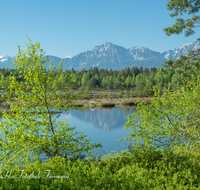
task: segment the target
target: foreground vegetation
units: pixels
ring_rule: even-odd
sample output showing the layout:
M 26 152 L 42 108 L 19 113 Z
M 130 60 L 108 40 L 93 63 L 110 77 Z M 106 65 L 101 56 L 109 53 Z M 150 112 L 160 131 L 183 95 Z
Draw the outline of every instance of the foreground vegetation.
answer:
M 61 64 L 58 70 L 54 68 L 46 72 L 44 64 L 50 61 L 41 59 L 44 55 L 39 43 L 32 44 L 30 40 L 26 52 L 22 52 L 20 48 L 15 62 L 19 76 L 22 80 L 18 80 L 17 73 L 11 74 L 7 80 L 2 76 L 0 86 L 5 85 L 5 80 L 9 84 L 8 89 L 3 97 L 10 102 L 11 113 L 3 112 L 6 121 L 0 121 L 0 171 L 0 189 L 7 189 L 200 189 L 200 183 L 200 131 L 199 127 L 200 121 L 200 77 L 199 72 L 193 72 L 200 66 L 200 50 L 192 51 L 186 56 L 182 56 L 176 60 L 169 60 L 166 64 L 166 72 L 175 67 L 174 82 L 176 87 L 172 93 L 170 84 L 164 90 L 161 96 L 159 89 L 154 88 L 155 96 L 149 105 L 145 105 L 138 100 L 138 112 L 129 117 L 124 129 L 131 129 L 128 137 L 117 141 L 128 140 L 134 143 L 129 145 L 129 151 L 123 151 L 119 154 L 110 154 L 106 156 L 98 155 L 92 155 L 92 148 L 102 147 L 98 143 L 90 144 L 88 138 L 82 133 L 74 132 L 75 128 L 70 126 L 64 121 L 57 123 L 53 113 L 51 109 L 55 108 L 59 111 L 66 110 L 73 107 L 74 102 L 70 94 L 71 90 L 70 85 L 76 81 L 72 80 L 73 74 L 67 80 L 65 75 L 61 74 Z M 184 12 L 194 13 L 199 11 L 199 1 L 189 1 L 168 0 L 168 10 L 174 9 L 173 17 Z M 200 16 L 194 16 L 190 19 L 184 20 L 178 19 L 175 25 L 166 29 L 167 34 L 178 33 L 186 29 L 187 36 L 193 33 L 192 29 L 200 20 Z M 43 153 L 49 158 L 42 162 L 38 157 Z M 89 157 L 84 156 L 84 152 L 88 153 Z M 64 88 L 65 98 L 62 93 Z
M 169 150 L 163 152 L 153 149 L 143 148 L 128 152 L 123 152 L 120 154 L 110 154 L 98 162 L 97 159 L 83 160 L 79 160 L 72 162 L 60 157 L 55 157 L 47 162 L 46 164 L 41 164 L 37 162 L 26 165 L 23 169 L 23 174 L 20 167 L 12 168 L 12 174 L 9 168 L 5 171 L 1 173 L 2 178 L 0 182 L 1 189 L 15 189 L 19 190 L 28 189 L 39 189 L 44 190 L 49 189 L 67 189 L 137 189 L 199 189 L 200 185 L 200 167 L 199 160 L 200 156 L 191 152 L 179 154 Z

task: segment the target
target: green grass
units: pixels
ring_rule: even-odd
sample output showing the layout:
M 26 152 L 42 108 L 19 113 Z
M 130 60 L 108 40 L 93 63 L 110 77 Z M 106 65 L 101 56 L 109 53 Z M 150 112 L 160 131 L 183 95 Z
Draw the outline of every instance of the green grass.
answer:
M 131 152 L 123 152 L 116 154 L 112 153 L 100 159 L 95 158 L 86 160 L 79 160 L 72 162 L 63 158 L 57 157 L 48 161 L 48 163 L 35 163 L 29 164 L 24 167 L 24 177 L 26 172 L 30 176 L 34 171 L 34 176 L 38 176 L 39 171 L 41 178 L 19 178 L 21 173 L 17 173 L 21 168 L 18 166 L 12 169 L 12 175 L 17 178 L 0 178 L 0 189 L 69 189 L 159 189 L 200 189 L 200 165 L 199 161 L 200 155 L 191 152 L 178 154 L 170 150 L 162 152 L 161 151 L 148 148 L 143 148 L 141 149 L 131 150 Z M 46 177 L 48 173 L 44 170 L 51 170 L 49 174 L 55 178 Z M 5 177 L 6 170 L 0 174 Z

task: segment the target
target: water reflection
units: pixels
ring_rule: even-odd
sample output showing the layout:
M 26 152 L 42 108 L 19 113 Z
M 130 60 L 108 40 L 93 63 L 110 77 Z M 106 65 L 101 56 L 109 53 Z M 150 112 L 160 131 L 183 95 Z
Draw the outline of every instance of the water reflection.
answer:
M 122 128 L 125 123 L 128 120 L 124 117 L 127 116 L 129 114 L 131 114 L 136 111 L 136 107 L 130 107 L 126 108 L 118 107 L 114 107 L 116 108 L 108 109 L 99 109 L 101 108 L 96 109 L 86 108 L 82 108 L 78 110 L 72 110 L 67 114 L 66 112 L 65 117 L 67 120 L 71 116 L 87 123 L 91 123 L 95 128 L 98 128 L 106 132 L 109 132 L 118 128 Z
M 119 153 L 123 150 L 127 150 L 128 141 L 116 142 L 116 139 L 124 139 L 124 137 L 128 137 L 130 129 L 124 129 L 124 125 L 128 119 L 123 117 L 127 116 L 128 114 L 132 115 L 136 111 L 136 107 L 116 107 L 109 109 L 99 109 L 83 108 L 76 110 L 71 110 L 67 112 L 61 114 L 60 120 L 67 119 L 67 123 L 71 126 L 75 126 L 77 131 L 83 131 L 84 135 L 86 135 L 90 140 L 91 144 L 96 142 L 102 144 L 103 148 L 98 148 L 93 150 L 93 154 L 95 152 L 102 154 L 107 154 L 107 150 L 110 152 L 116 149 Z M 126 146 L 122 145 L 126 142 Z
M 126 142 L 120 142 L 116 143 L 116 139 L 122 139 L 129 136 L 129 130 L 124 130 L 124 125 L 127 120 L 124 116 L 130 115 L 136 111 L 136 107 L 117 107 L 110 109 L 99 109 L 83 108 L 76 110 L 72 110 L 65 112 L 61 113 L 59 118 L 55 119 L 58 121 L 62 121 L 67 118 L 67 122 L 71 127 L 75 126 L 76 127 L 75 131 L 81 132 L 85 135 L 90 139 L 90 143 L 92 144 L 97 142 L 102 144 L 103 148 L 98 148 L 93 150 L 93 153 L 97 152 L 99 154 L 107 154 L 107 150 L 110 152 L 116 149 L 119 153 L 123 150 L 125 150 L 129 147 L 125 146 L 121 146 Z M 40 159 L 46 159 L 46 157 L 43 153 L 40 157 Z M 2 121 L 5 121 L 5 118 L 2 118 Z

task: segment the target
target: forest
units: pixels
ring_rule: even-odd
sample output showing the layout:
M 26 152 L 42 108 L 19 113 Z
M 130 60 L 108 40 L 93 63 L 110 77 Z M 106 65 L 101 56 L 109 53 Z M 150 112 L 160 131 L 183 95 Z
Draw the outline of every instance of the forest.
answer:
M 79 94 L 93 90 L 91 91 L 101 91 L 105 89 L 109 90 L 113 90 L 117 91 L 125 89 L 137 95 L 154 95 L 153 87 L 157 90 L 163 90 L 163 87 L 167 88 L 169 83 L 173 80 L 173 76 L 174 72 L 173 71 L 165 72 L 160 68 L 156 68 L 154 67 L 149 69 L 141 67 L 139 68 L 136 66 L 131 68 L 127 67 L 124 69 L 116 70 L 98 69 L 98 67 L 91 68 L 87 70 L 76 71 L 72 69 L 70 70 L 60 71 L 60 75 L 69 76 L 72 74 L 71 80 L 73 81 L 73 89 L 78 90 Z M 15 73 L 18 81 L 25 82 L 25 78 L 19 77 L 19 73 L 18 70 L 1 68 L 0 73 L 3 77 L 2 78 L 3 86 L 2 84 L 3 89 L 7 89 L 9 85 L 8 78 Z M 68 77 L 65 77 L 66 81 L 63 81 L 63 85 L 68 82 Z M 173 89 L 173 86 L 170 87 Z

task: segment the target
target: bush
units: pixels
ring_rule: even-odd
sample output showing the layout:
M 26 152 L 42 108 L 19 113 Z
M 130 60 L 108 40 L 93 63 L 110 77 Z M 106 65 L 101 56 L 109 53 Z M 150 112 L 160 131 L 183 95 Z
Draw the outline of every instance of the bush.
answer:
M 25 189 L 72 189 L 199 189 L 200 183 L 200 165 L 198 161 L 200 157 L 192 153 L 184 154 L 178 154 L 173 151 L 161 151 L 147 147 L 135 148 L 131 148 L 132 152 L 128 152 L 124 151 L 116 154 L 112 153 L 99 159 L 92 158 L 81 161 L 79 160 L 73 162 L 57 156 L 45 163 L 40 164 L 39 162 L 31 163 L 22 168 L 17 166 L 12 170 L 12 174 L 15 178 L 6 177 L 6 171 L 3 171 L 1 174 L 4 179 L 0 181 L 0 185 L 2 189 L 18 189 L 16 190 Z M 23 173 L 18 171 L 24 169 Z M 6 168 L 8 172 L 10 168 Z

